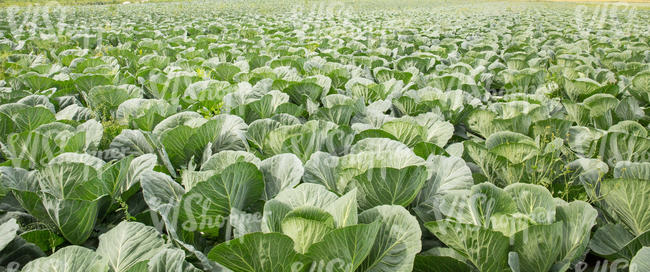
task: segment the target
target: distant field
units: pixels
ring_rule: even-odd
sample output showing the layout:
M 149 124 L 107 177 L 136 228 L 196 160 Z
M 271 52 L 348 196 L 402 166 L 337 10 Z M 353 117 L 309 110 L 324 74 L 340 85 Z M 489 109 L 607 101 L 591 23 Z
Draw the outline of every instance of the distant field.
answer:
M 56 0 L 36 0 L 26 1 L 4 0 L 0 0 L 0 6 L 9 6 L 16 5 L 21 6 L 36 5 L 51 4 L 55 3 L 63 5 L 85 5 L 89 4 L 96 5 L 117 4 L 121 4 L 125 2 L 135 3 L 150 2 L 173 2 L 178 0 L 133 0 L 129 1 L 125 0 Z M 650 0 L 514 0 L 520 2 L 565 2 L 588 3 L 592 2 L 597 3 L 615 3 L 619 2 L 632 3 L 646 3 L 650 4 Z M 487 0 L 485 1 L 458 1 L 461 2 L 499 2 L 494 0 Z M 305 1 L 297 1 L 301 3 Z M 184 2 L 183 0 L 178 2 Z
M 622 3 L 620 2 L 627 3 L 638 3 L 642 4 L 645 3 L 650 4 L 650 0 L 620 0 L 616 1 L 606 0 L 538 0 L 541 2 L 545 2 L 543 1 L 550 2 L 566 2 L 587 3 Z
M 19 6 L 40 5 L 54 4 L 69 5 L 95 5 L 116 4 L 120 4 L 126 2 L 125 0 L 60 0 L 56 1 L 48 0 L 19 1 L 7 0 L 0 0 L 0 6 L 10 6 L 15 5 Z M 169 2 L 172 0 L 149 0 L 143 2 Z M 127 1 L 133 3 L 139 3 L 143 1 L 133 1 Z
M 374 272 L 538 271 L 543 272 L 650 271 L 650 49 L 650 3 L 563 2 L 511 0 L 186 0 L 164 1 L 86 0 L 0 1 L 0 72 L 0 272 L 80 271 L 287 272 L 325 271 Z
M 610 3 L 623 2 L 642 3 L 650 3 L 650 0 L 620 0 L 616 1 L 606 0 L 539 0 L 542 1 L 561 2 L 612 2 Z

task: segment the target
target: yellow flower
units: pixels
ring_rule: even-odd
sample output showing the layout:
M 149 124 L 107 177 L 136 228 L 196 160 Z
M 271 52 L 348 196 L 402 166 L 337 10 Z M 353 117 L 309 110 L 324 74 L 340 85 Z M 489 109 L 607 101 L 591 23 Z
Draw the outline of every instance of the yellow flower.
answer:
M 202 77 L 202 79 L 205 75 L 205 71 L 203 69 L 199 68 L 196 69 L 197 76 Z

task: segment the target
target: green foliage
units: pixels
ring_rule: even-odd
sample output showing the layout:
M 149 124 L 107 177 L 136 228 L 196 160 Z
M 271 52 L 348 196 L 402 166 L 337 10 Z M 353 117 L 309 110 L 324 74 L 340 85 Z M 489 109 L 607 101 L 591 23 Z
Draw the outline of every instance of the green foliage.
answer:
M 117 122 L 113 120 L 110 120 L 103 122 L 104 126 L 104 131 L 99 147 L 101 149 L 107 149 L 116 136 L 118 136 L 122 131 L 122 130 L 127 128 L 127 126 L 122 125 Z
M 650 149 L 648 24 L 650 12 L 639 5 L 581 5 L 552 3 L 476 1 L 453 3 L 446 1 L 300 1 L 202 1 L 108 5 L 116 1 L 79 0 L 62 4 L 97 3 L 91 6 L 23 3 L 27 6 L 0 9 L 0 271 L 13 270 L 16 261 L 23 271 L 387 271 L 570 271 L 588 262 L 626 264 L 629 271 L 647 271 L 650 242 Z

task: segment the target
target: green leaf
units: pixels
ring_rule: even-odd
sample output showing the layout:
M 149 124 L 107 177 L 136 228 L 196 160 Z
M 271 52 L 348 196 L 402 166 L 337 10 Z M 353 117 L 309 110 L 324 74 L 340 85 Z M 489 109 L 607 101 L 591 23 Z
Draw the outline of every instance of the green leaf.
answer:
M 19 226 L 16 222 L 16 219 L 13 218 L 8 221 L 0 225 L 0 251 L 1 251 L 16 237 Z
M 638 236 L 631 240 L 624 246 L 613 256 L 609 256 L 607 257 L 623 258 L 629 261 L 636 253 L 639 250 L 643 247 L 650 246 L 650 230 Z
M 302 82 L 298 83 L 293 83 L 282 91 L 290 95 L 291 102 L 292 102 L 298 105 L 305 105 L 307 100 L 318 101 L 323 92 L 322 87 L 317 84 L 309 82 Z
M 509 193 L 512 198 L 515 202 L 519 211 L 532 217 L 537 223 L 550 224 L 555 218 L 555 205 L 553 197 L 549 191 L 545 187 L 538 185 L 519 183 L 508 185 L 504 190 Z
M 377 129 L 368 129 L 362 131 L 355 135 L 354 143 L 355 141 L 355 143 L 367 138 L 385 138 L 397 141 L 399 140 L 393 135 L 383 130 Z
M 153 147 L 149 144 L 144 135 L 141 131 L 135 130 L 123 129 L 112 141 L 110 145 L 110 149 L 117 149 L 126 156 L 131 155 L 138 156 L 146 154 L 153 154 L 155 151 Z
M 64 120 L 75 121 L 79 122 L 88 120 L 92 119 L 96 117 L 96 113 L 90 109 L 86 107 L 78 106 L 77 104 L 73 104 L 68 106 L 56 113 L 56 120 Z
M 249 142 L 252 146 L 256 148 L 260 151 L 264 151 L 265 144 L 267 136 L 270 132 L 282 126 L 282 124 L 277 121 L 270 119 L 258 119 L 249 124 L 248 130 L 246 132 L 246 136 Z
M 181 221 L 185 230 L 193 230 L 207 231 L 213 234 L 218 234 L 219 224 L 229 215 L 232 209 L 245 210 L 259 199 L 260 199 L 264 191 L 264 182 L 261 173 L 254 164 L 243 162 L 239 162 L 225 168 L 222 172 L 194 185 L 183 197 L 180 204 L 182 208 L 180 216 Z
M 595 253 L 602 256 L 613 256 L 635 238 L 622 224 L 607 224 L 597 229 L 590 241 L 589 248 Z
M 282 230 L 281 223 L 285 216 L 291 211 L 292 207 L 288 206 L 290 205 L 274 199 L 273 199 L 266 202 L 264 206 L 262 222 L 261 230 L 265 232 L 281 232 Z
M 224 150 L 247 150 L 247 143 L 244 135 L 247 128 L 246 124 L 239 116 L 221 114 L 203 124 L 199 127 L 193 130 L 190 137 L 185 139 L 175 138 L 183 143 L 183 155 L 186 160 L 193 156 L 200 159 L 206 145 L 210 142 L 212 152 L 218 152 Z
M 357 202 L 357 190 L 353 189 L 333 202 L 328 205 L 325 210 L 332 215 L 337 227 L 339 228 L 347 226 L 356 225 L 358 221 L 357 211 L 358 207 Z
M 178 271 L 197 272 L 201 271 L 185 260 L 185 252 L 179 249 L 175 248 L 168 248 L 161 250 L 154 256 L 149 260 L 148 265 L 148 272 L 174 272 Z
M 642 160 L 640 161 L 648 160 L 639 156 L 639 154 L 643 154 L 649 150 L 650 150 L 650 139 L 643 136 L 636 136 L 633 134 L 614 132 L 610 132 L 605 135 L 607 136 L 600 139 L 600 146 L 599 153 L 603 158 L 610 166 L 614 166 L 618 161 L 635 161 Z
M 353 105 L 337 105 L 330 108 L 319 108 L 317 112 L 313 115 L 314 119 L 330 121 L 339 125 L 349 125 L 352 117 L 355 114 L 356 110 Z
M 46 252 L 53 249 L 63 243 L 64 239 L 53 232 L 49 230 L 45 229 L 38 229 L 34 230 L 31 230 L 21 233 L 20 236 L 22 238 L 26 241 L 34 244 L 38 246 L 42 251 Z
M 537 224 L 535 221 L 528 216 L 520 213 L 516 213 L 514 214 L 501 214 L 495 215 L 490 218 L 491 226 L 492 230 L 498 231 L 502 233 L 508 237 L 512 237 L 516 233 L 526 229 L 531 226 Z M 547 217 L 546 211 L 542 209 L 544 211 L 540 213 Z
M 619 122 L 612 126 L 607 130 L 610 132 L 614 132 L 625 133 L 640 137 L 647 137 L 648 132 L 640 123 L 633 121 L 625 120 Z
M 47 166 L 38 172 L 37 177 L 39 183 L 43 191 L 59 199 L 73 197 L 80 198 L 84 188 L 88 186 L 100 186 L 97 175 L 105 163 L 101 160 L 88 154 L 64 153 L 50 160 Z M 83 195 L 82 199 L 89 200 L 93 200 L 104 193 L 101 189 L 90 194 Z
M 181 186 L 169 176 L 160 172 L 150 171 L 146 171 L 142 174 L 141 185 L 144 199 L 150 208 L 151 209 L 160 212 L 170 209 L 180 203 L 182 197 L 185 192 Z
M 227 167 L 238 162 L 248 162 L 253 164 L 259 166 L 261 162 L 254 154 L 243 151 L 239 151 L 225 150 L 212 155 L 204 161 L 200 168 L 202 172 L 203 171 L 212 171 L 218 173 L 223 171 Z
M 489 137 L 492 133 L 496 132 L 495 127 L 492 122 L 498 116 L 493 112 L 482 109 L 478 109 L 471 111 L 468 115 L 466 122 L 470 130 L 477 132 L 485 138 Z
M 650 230 L 650 184 L 647 180 L 631 179 L 609 179 L 602 182 L 601 187 L 601 192 L 607 205 L 611 210 L 619 219 L 631 232 L 635 236 Z
M 618 161 L 614 169 L 614 178 L 629 179 L 646 180 L 650 180 L 650 162 L 640 162 Z
M 210 250 L 208 257 L 218 263 L 235 272 L 269 272 L 290 271 L 297 266 L 301 267 L 305 266 L 301 261 L 303 257 L 294 250 L 294 244 L 291 238 L 279 233 L 251 233 L 224 243 L 219 244 Z
M 427 170 L 431 173 L 431 177 L 427 179 L 422 189 L 419 193 L 416 202 L 418 205 L 425 202 L 433 201 L 433 198 L 440 194 L 455 190 L 468 190 L 474 183 L 471 171 L 463 159 L 456 157 L 447 157 L 435 155 L 432 155 L 427 158 L 426 164 Z
M 330 155 L 331 154 L 319 151 L 311 155 L 310 159 L 305 163 L 303 181 L 307 183 L 313 183 L 323 185 L 330 191 L 335 192 L 340 194 L 344 192 L 345 188 L 339 188 L 343 186 L 338 184 L 339 178 L 339 173 L 338 169 L 339 161 L 339 157 Z
M 487 149 L 492 153 L 508 159 L 509 163 L 517 164 L 524 161 L 538 153 L 538 149 L 534 141 L 528 137 L 522 134 L 506 131 L 501 131 L 493 134 L 487 139 L 485 144 Z
M 46 196 L 42 200 L 50 219 L 56 226 L 65 239 L 74 244 L 81 244 L 89 238 L 95 226 L 98 215 L 100 199 L 91 200 L 69 199 L 58 199 Z
M 293 209 L 302 206 L 312 206 L 324 209 L 338 199 L 337 195 L 327 189 L 321 185 L 307 183 L 303 183 L 292 189 L 288 189 L 281 192 L 273 199 L 286 204 Z
M 631 261 L 629 271 L 631 272 L 635 272 L 650 271 L 650 247 L 645 247 L 638 251 L 638 252 Z
M 191 137 L 193 133 L 193 129 L 187 126 L 180 126 L 176 127 L 169 130 L 163 135 L 160 142 L 165 148 L 170 160 L 174 166 L 178 167 L 186 163 L 189 158 L 186 155 L 184 151 L 186 141 Z
M 646 103 L 650 103 L 650 88 L 647 86 L 650 86 L 650 71 L 645 71 L 639 73 L 633 77 L 631 81 L 631 85 L 629 88 L 630 93 L 637 98 L 642 101 Z
M 332 271 L 344 271 L 351 272 L 356 270 L 371 251 L 380 226 L 379 222 L 374 222 L 370 224 L 362 224 L 349 226 L 333 230 L 324 236 L 321 242 L 315 243 L 310 247 L 307 255 L 311 258 L 315 265 L 320 265 L 325 264 L 327 268 L 332 268 Z
M 574 201 L 568 204 L 564 204 L 556 206 L 556 222 L 559 221 L 563 222 L 563 237 L 558 258 L 559 262 L 568 262 L 572 263 L 582 257 L 588 245 L 590 238 L 591 230 L 595 223 L 598 213 L 592 206 L 585 202 L 581 201 Z
M 125 272 L 132 268 L 140 262 L 147 261 L 153 257 L 160 251 L 168 247 L 168 246 L 155 228 L 136 222 L 128 222 L 124 221 L 119 224 L 107 232 L 99 236 L 99 245 L 96 252 L 104 259 L 108 262 L 108 266 L 115 272 Z
M 334 221 L 333 216 L 321 209 L 313 207 L 299 207 L 287 213 L 282 221 L 281 226 L 282 232 L 292 238 L 294 242 L 294 250 L 302 254 L 305 254 L 311 245 L 321 241 L 325 235 L 334 229 Z
M 469 140 L 462 142 L 468 155 L 480 168 L 483 175 L 487 177 L 488 181 L 495 183 L 499 181 L 503 181 L 507 183 L 509 181 L 503 179 L 505 178 L 501 176 L 499 171 L 507 167 L 509 163 L 507 159 L 496 155 L 490 152 L 480 143 L 477 143 Z
M 211 271 L 217 269 L 218 265 L 208 259 L 203 252 L 197 249 L 194 245 L 189 244 L 184 240 L 193 238 L 193 234 L 185 231 L 179 227 L 183 223 L 178 221 L 179 206 L 177 206 L 180 202 L 184 191 L 182 187 L 169 176 L 162 173 L 152 171 L 148 171 L 143 174 L 141 182 L 143 194 L 145 201 L 151 210 L 157 212 L 161 215 L 164 226 L 169 236 L 174 242 L 178 243 L 181 247 L 194 255 L 201 263 L 204 269 Z
M 454 126 L 450 122 L 439 120 L 427 120 L 425 124 L 420 124 L 426 129 L 424 139 L 425 141 L 430 142 L 438 146 L 442 147 L 447 146 L 448 141 L 452 138 L 455 130 Z
M 564 85 L 564 89 L 568 96 L 570 98 L 574 101 L 579 101 L 588 97 L 592 95 L 597 89 L 601 87 L 601 84 L 591 79 L 587 78 L 579 78 L 574 80 L 565 79 Z
M 468 201 L 470 213 L 474 224 L 480 226 L 487 228 L 489 228 L 491 224 L 490 217 L 501 214 L 512 214 L 518 212 L 516 204 L 507 192 L 490 183 L 485 182 L 471 187 L 471 195 Z
M 47 76 L 34 72 L 28 72 L 21 75 L 20 78 L 30 88 L 35 91 L 42 90 L 46 90 L 50 88 L 55 84 L 55 80 Z
M 471 268 L 466 264 L 451 257 L 443 256 L 429 256 L 417 255 L 415 259 L 413 271 L 416 272 L 470 272 Z
M 395 120 L 384 123 L 381 128 L 383 130 L 394 136 L 396 139 L 410 147 L 414 146 L 416 143 L 426 140 L 421 137 L 424 133 L 423 128 L 417 124 L 411 122 L 399 120 Z
M 367 210 L 360 214 L 359 219 L 360 223 L 368 224 L 373 222 L 378 221 L 380 225 L 378 233 L 371 251 L 358 270 L 361 271 L 412 271 L 415 256 L 421 249 L 421 231 L 417 220 L 403 207 L 394 205 L 383 205 Z
M 4 166 L 0 168 L 2 186 L 10 190 L 22 208 L 29 212 L 29 214 L 40 220 L 47 222 L 50 220 L 46 210 L 41 200 L 40 193 L 41 188 L 36 178 L 34 178 L 36 171 L 28 172 L 27 170 L 20 168 L 16 168 Z
M 132 85 L 121 85 L 117 86 L 111 85 L 107 85 L 103 86 L 98 86 L 91 88 L 86 97 L 89 101 L 89 106 L 95 110 L 116 110 L 120 104 L 129 99 L 141 97 L 143 92 L 139 87 Z
M 304 168 L 299 158 L 293 154 L 287 153 L 285 154 L 279 154 L 265 160 L 260 163 L 260 169 L 263 173 L 265 186 L 264 198 L 268 200 L 276 196 L 281 191 L 287 188 L 294 188 L 301 180 L 304 172 Z
M 29 107 L 21 110 L 17 112 L 13 120 L 15 125 L 22 131 L 27 131 L 32 130 L 41 125 L 56 121 L 55 118 L 51 111 L 43 107 L 36 106 L 38 107 Z
M 158 124 L 166 118 L 176 113 L 176 107 L 170 105 L 167 101 L 159 99 L 142 99 L 136 98 L 127 100 L 120 104 L 116 112 L 116 119 L 121 125 L 125 125 L 134 128 L 138 128 L 147 131 L 151 131 Z
M 211 77 L 218 80 L 227 81 L 232 81 L 234 75 L 240 72 L 240 68 L 230 63 L 220 63 L 215 66 L 211 68 L 213 68 L 211 72 Z
M 421 253 L 416 256 L 413 271 L 420 272 L 434 271 L 435 272 L 470 272 L 472 268 L 466 262 L 467 260 L 454 250 L 450 248 L 432 248 Z
M 538 271 L 542 272 L 549 271 L 555 262 L 557 257 L 560 253 L 559 249 L 563 237 L 562 228 L 563 227 L 560 221 L 550 225 L 537 225 L 531 226 L 522 231 L 515 233 L 514 238 L 513 250 L 517 253 L 519 260 L 519 267 L 520 271 Z
M 425 227 L 440 239 L 443 243 L 459 252 L 481 271 L 502 271 L 507 267 L 507 263 L 509 248 L 509 239 L 499 232 L 494 231 L 475 225 L 454 222 L 447 220 L 438 221 L 425 223 Z
M 362 209 L 368 209 L 380 205 L 387 205 L 392 204 L 406 206 L 410 204 L 415 198 L 426 181 L 427 174 L 426 167 L 422 166 L 411 166 L 400 169 L 390 168 L 373 168 L 369 169 L 364 173 L 354 177 L 354 183 L 359 191 L 358 199 L 359 205 Z
M 27 264 L 22 270 L 28 272 L 36 271 L 41 272 L 57 272 L 78 271 L 101 272 L 106 272 L 110 270 L 106 260 L 90 249 L 78 246 L 68 246 L 57 251 L 48 257 L 39 258 Z
M 143 172 L 152 170 L 156 164 L 157 160 L 156 156 L 152 154 L 145 154 L 136 158 L 130 157 L 126 157 L 112 164 L 105 169 L 102 174 L 102 180 L 106 189 L 114 198 L 122 195 L 122 194 L 130 189 L 140 181 Z
M 432 143 L 425 142 L 421 142 L 412 147 L 415 154 L 424 159 L 427 159 L 429 156 L 434 155 L 443 155 L 447 156 L 449 155 L 446 150 Z

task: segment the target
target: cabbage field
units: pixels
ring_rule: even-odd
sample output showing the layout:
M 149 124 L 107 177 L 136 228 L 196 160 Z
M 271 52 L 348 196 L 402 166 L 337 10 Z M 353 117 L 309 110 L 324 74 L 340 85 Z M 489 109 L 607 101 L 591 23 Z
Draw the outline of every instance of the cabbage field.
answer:
M 574 3 L 416 0 L 284 1 L 210 0 L 206 1 L 76 6 L 49 4 L 0 7 L 0 272 L 9 271 L 170 271 L 330 272 L 335 271 L 478 271 L 483 272 L 650 271 L 650 8 L 642 4 L 586 4 Z

